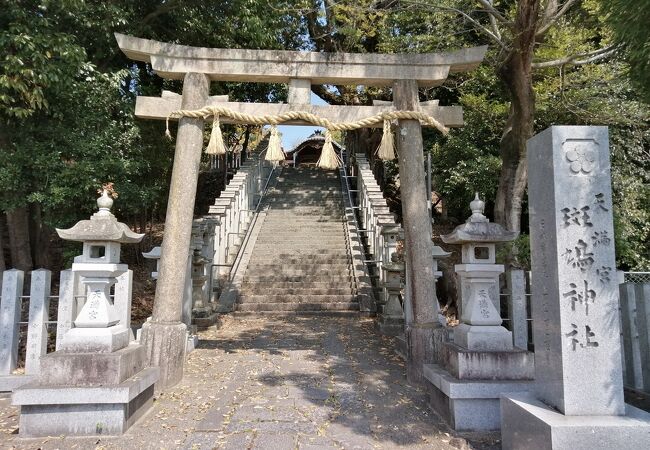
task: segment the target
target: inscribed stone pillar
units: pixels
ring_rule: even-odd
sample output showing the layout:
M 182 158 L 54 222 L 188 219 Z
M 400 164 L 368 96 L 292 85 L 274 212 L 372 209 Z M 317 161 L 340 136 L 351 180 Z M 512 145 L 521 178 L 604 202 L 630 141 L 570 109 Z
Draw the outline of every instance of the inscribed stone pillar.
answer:
M 511 330 L 513 334 L 514 346 L 524 349 L 528 349 L 528 331 L 527 308 L 525 272 L 519 269 L 512 269 L 506 272 L 507 288 L 509 293 L 508 300 L 508 316 L 510 319 Z
M 25 366 L 25 373 L 28 375 L 38 375 L 40 372 L 40 358 L 47 353 L 48 332 L 47 327 L 47 322 L 49 319 L 49 312 L 51 281 L 51 271 L 44 269 L 32 271 L 31 277 L 31 281 L 29 305 L 29 318 Z
M 186 326 L 181 321 L 182 304 L 186 273 L 185 266 L 190 240 L 200 160 L 203 143 L 204 120 L 184 117 L 179 122 L 165 225 L 165 237 L 162 246 L 159 277 L 156 289 L 152 320 L 143 325 L 142 341 L 146 348 L 151 366 L 160 367 L 160 381 L 155 388 L 162 389 L 173 385 L 182 379 L 186 340 Z M 184 79 L 181 109 L 199 109 L 205 105 L 209 92 L 209 79 L 206 75 L 197 73 L 187 73 Z
M 435 281 L 433 263 L 433 250 L 431 222 L 427 208 L 422 136 L 420 122 L 416 120 L 400 120 L 397 142 L 399 160 L 400 192 L 402 202 L 405 243 L 405 257 L 410 305 L 405 305 L 406 335 L 408 348 L 407 363 L 407 380 L 417 383 L 422 383 L 422 364 L 433 362 L 433 330 L 439 325 L 437 321 L 438 305 L 435 289 Z M 414 80 L 399 80 L 394 83 L 393 92 L 393 102 L 397 110 L 415 110 L 419 109 L 418 86 Z
M 529 196 L 531 219 L 532 268 L 536 281 L 533 285 L 533 327 L 535 338 L 536 380 L 539 397 L 566 415 L 619 415 L 624 413 L 622 371 L 619 356 L 621 350 L 618 323 L 618 286 L 614 278 L 615 264 L 608 140 L 606 127 L 552 127 L 531 139 L 528 144 L 529 162 Z
M 525 448 L 578 449 L 647 448 L 650 437 L 650 414 L 624 403 L 621 356 L 618 283 L 616 279 L 608 134 L 607 127 L 553 126 L 528 141 L 529 200 L 533 280 L 532 287 L 532 312 L 535 353 L 535 395 L 509 394 L 501 397 L 502 445 L 504 450 Z
M 135 336 L 131 328 L 131 314 L 133 283 L 133 270 L 128 270 L 117 277 L 117 281 L 114 290 L 114 305 L 120 320 L 124 319 L 124 327 L 129 331 L 130 341 L 135 340 Z
M 72 326 L 72 323 L 77 314 L 75 303 L 75 285 L 77 281 L 77 276 L 72 270 L 68 269 L 60 272 L 59 293 L 59 298 L 57 312 L 56 351 L 61 350 L 63 337 Z
M 23 291 L 24 275 L 23 271 L 12 269 L 3 272 L 2 296 L 0 306 L 0 375 L 9 375 L 17 368 L 18 352 L 19 325 L 21 306 L 21 296 Z

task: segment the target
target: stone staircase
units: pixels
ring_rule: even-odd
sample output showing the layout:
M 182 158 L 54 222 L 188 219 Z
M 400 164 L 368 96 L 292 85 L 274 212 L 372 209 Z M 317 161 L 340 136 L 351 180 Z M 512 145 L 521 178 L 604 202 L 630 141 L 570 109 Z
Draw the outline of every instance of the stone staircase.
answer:
M 309 168 L 284 168 L 274 187 L 269 190 L 263 202 L 264 218 L 257 235 L 243 278 L 236 307 L 238 313 L 263 313 L 350 314 L 359 310 L 344 224 L 340 182 L 338 173 Z

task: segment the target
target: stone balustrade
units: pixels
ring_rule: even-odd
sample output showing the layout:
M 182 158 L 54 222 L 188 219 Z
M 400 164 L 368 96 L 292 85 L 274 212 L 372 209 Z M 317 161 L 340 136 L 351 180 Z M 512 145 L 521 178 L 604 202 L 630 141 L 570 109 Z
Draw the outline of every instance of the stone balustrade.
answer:
M 203 258 L 204 270 L 190 271 L 194 276 L 186 282 L 187 286 L 195 286 L 186 290 L 191 293 L 194 288 L 200 290 L 201 294 L 193 294 L 194 299 L 202 298 L 200 305 L 193 304 L 192 324 L 202 328 L 213 325 L 218 319 L 218 309 L 217 300 L 225 287 L 229 283 L 231 270 L 252 220 L 258 202 L 272 168 L 269 162 L 263 160 L 258 154 L 253 154 L 244 162 L 211 207 L 208 214 L 199 219 L 203 225 L 194 227 L 196 238 L 191 242 L 200 242 L 189 252 Z M 205 283 L 196 283 L 196 276 L 205 277 Z M 191 303 L 192 299 L 186 300 Z
M 394 302 L 392 302 L 390 314 L 384 314 L 384 308 L 390 298 L 394 298 L 394 281 L 388 280 L 387 275 L 390 271 L 385 270 L 387 265 L 394 269 L 391 258 L 397 250 L 398 241 L 403 238 L 403 232 L 400 225 L 396 223 L 395 217 L 389 209 L 380 187 L 376 181 L 374 175 L 364 154 L 356 154 L 357 194 L 358 215 L 362 229 L 360 232 L 365 241 L 368 259 L 375 270 L 372 276 L 376 279 L 375 287 L 378 294 L 377 298 L 380 330 L 387 334 L 394 335 L 401 334 L 403 330 L 403 309 L 400 314 L 396 310 Z

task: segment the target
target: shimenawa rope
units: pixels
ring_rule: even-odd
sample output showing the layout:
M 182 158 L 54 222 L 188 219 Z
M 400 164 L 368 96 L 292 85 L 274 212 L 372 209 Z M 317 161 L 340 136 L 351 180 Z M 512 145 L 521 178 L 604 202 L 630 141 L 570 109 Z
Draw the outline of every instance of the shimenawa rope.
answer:
M 395 159 L 394 140 L 391 129 L 391 120 L 419 120 L 422 124 L 432 126 L 444 134 L 448 132 L 447 128 L 433 117 L 418 111 L 387 111 L 353 122 L 334 122 L 307 112 L 299 111 L 292 111 L 277 115 L 263 115 L 259 116 L 237 112 L 225 107 L 215 106 L 209 106 L 196 110 L 177 110 L 169 114 L 166 119 L 166 130 L 165 135 L 170 138 L 169 123 L 170 118 L 179 118 L 183 117 L 208 119 L 211 115 L 213 119 L 212 131 L 206 154 L 224 154 L 226 150 L 221 133 L 219 117 L 228 117 L 236 121 L 256 125 L 263 125 L 270 124 L 272 127 L 266 159 L 270 161 L 280 161 L 285 159 L 276 125 L 289 121 L 299 120 L 326 128 L 325 143 L 317 166 L 327 169 L 339 168 L 341 162 L 334 150 L 331 139 L 331 131 L 347 131 L 371 126 L 378 123 L 383 122 L 384 131 L 381 143 L 378 149 L 378 156 L 382 159 Z

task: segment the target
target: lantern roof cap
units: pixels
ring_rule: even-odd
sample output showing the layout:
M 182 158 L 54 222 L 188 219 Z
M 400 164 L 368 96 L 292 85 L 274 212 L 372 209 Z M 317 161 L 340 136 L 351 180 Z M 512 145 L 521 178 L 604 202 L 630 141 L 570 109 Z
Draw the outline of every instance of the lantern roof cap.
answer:
M 129 243 L 138 243 L 143 239 L 144 235 L 133 232 L 126 224 L 117 221 L 116 217 L 109 211 L 113 203 L 113 199 L 109 197 L 107 191 L 103 190 L 102 195 L 97 200 L 99 211 L 92 215 L 89 220 L 82 220 L 78 222 L 72 227 L 68 229 L 56 229 L 58 236 L 64 240 L 79 241 L 94 241 L 115 242 L 124 244 Z
M 479 197 L 477 192 L 474 199 L 470 204 L 472 214 L 465 223 L 458 226 L 449 234 L 440 236 L 443 242 L 450 244 L 485 243 L 489 243 L 508 242 L 513 240 L 517 237 L 518 233 L 509 231 L 499 224 L 490 222 L 488 218 L 483 215 L 485 204 Z

